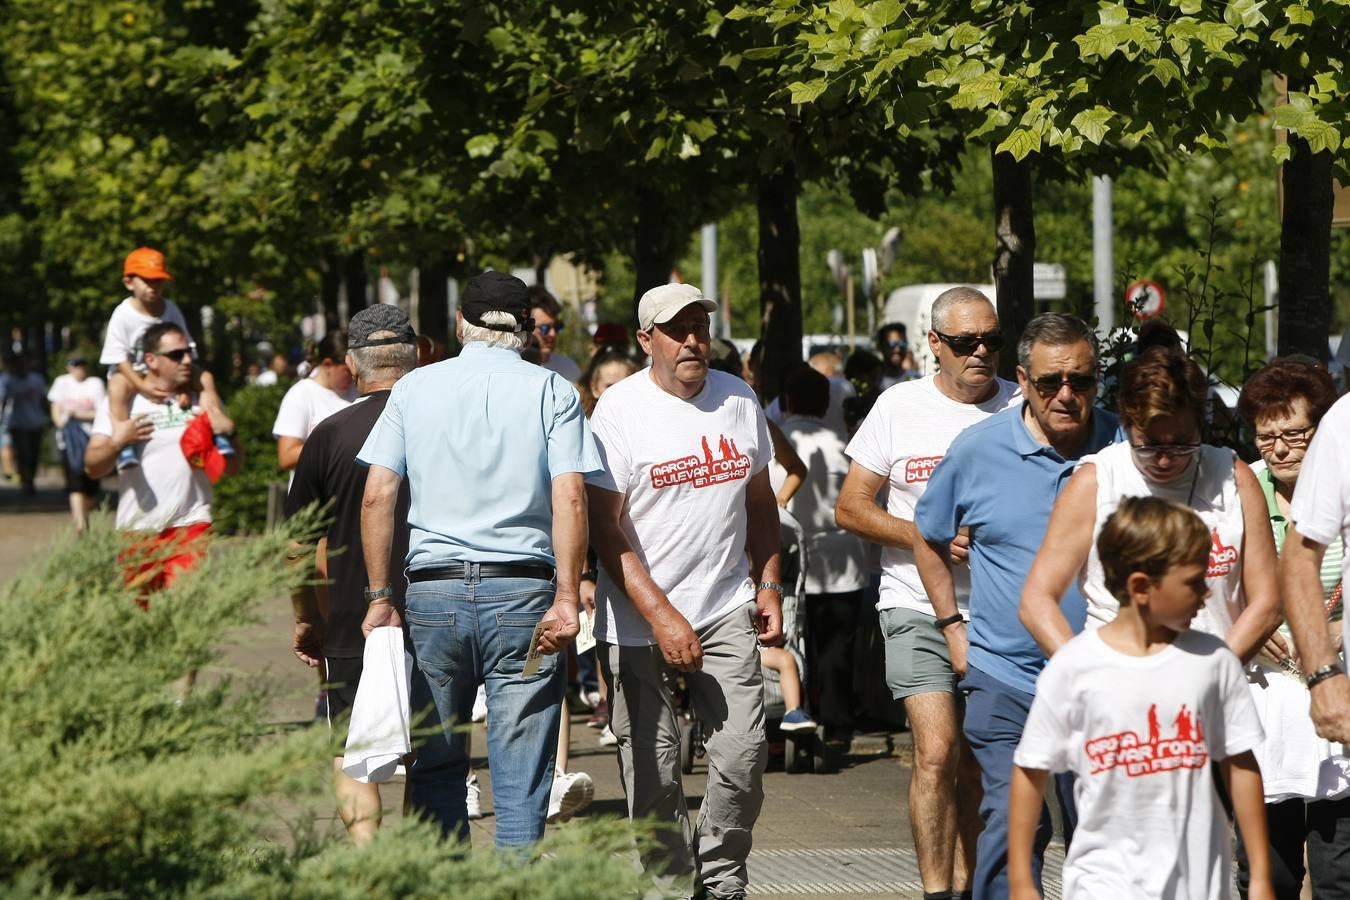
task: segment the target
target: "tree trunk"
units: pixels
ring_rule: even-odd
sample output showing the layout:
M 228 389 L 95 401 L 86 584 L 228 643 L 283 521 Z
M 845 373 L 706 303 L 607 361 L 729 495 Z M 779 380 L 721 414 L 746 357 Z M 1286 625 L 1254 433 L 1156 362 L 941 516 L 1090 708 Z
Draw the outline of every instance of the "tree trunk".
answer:
M 1017 162 L 1010 154 L 993 152 L 992 157 L 996 247 L 993 265 L 997 311 L 1006 348 L 1000 355 L 999 374 L 1005 378 L 1014 379 L 1017 362 L 1015 347 L 1024 329 L 1035 313 L 1034 292 L 1034 263 L 1036 246 L 1031 165 L 1029 157 Z
M 675 238 L 672 227 L 672 214 L 667 207 L 664 196 L 652 189 L 639 190 L 638 202 L 639 207 L 634 236 L 634 258 L 635 279 L 633 305 L 635 318 L 637 305 L 643 293 L 652 288 L 669 282 L 676 255 Z
M 800 258 L 800 237 L 797 208 L 799 186 L 794 166 L 787 164 L 778 171 L 759 177 L 757 187 L 758 235 L 758 265 L 760 298 L 762 357 L 756 385 L 763 402 L 767 404 L 779 394 L 785 377 L 803 360 L 801 348 L 803 329 Z
M 419 294 L 417 332 L 436 341 L 448 343 L 451 327 L 448 311 L 448 295 L 447 282 L 450 275 L 451 257 L 448 251 L 426 258 L 419 266 Z
M 1332 154 L 1328 151 L 1312 154 L 1306 141 L 1290 133 L 1288 139 L 1293 152 L 1282 172 L 1284 192 L 1280 251 L 1278 299 L 1278 355 L 1305 354 L 1326 364 L 1332 311 L 1329 289 L 1330 248 L 1333 201 Z
M 342 326 L 339 305 L 339 296 L 341 281 L 338 259 L 334 253 L 326 253 L 321 265 L 320 300 L 325 320 L 326 330 L 331 331 L 336 330 Z
M 358 250 L 343 256 L 341 270 L 343 284 L 345 288 L 348 306 L 347 318 L 369 305 L 367 293 L 368 285 L 368 277 L 364 252 Z M 347 326 L 344 320 L 343 327 Z

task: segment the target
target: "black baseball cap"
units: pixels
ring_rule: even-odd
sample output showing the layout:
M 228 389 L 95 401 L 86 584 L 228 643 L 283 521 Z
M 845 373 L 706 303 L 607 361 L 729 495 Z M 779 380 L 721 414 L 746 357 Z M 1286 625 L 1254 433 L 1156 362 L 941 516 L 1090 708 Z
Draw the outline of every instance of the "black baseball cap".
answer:
M 379 303 L 359 311 L 349 320 L 347 348 L 353 349 L 394 344 L 414 344 L 416 340 L 409 318 L 399 307 L 389 304 Z M 369 336 L 382 332 L 393 332 L 394 336 L 373 339 Z
M 530 315 L 533 304 L 529 289 L 523 281 L 507 273 L 489 270 L 469 280 L 461 299 L 460 309 L 465 319 L 475 325 L 493 330 L 508 332 L 531 331 L 533 327 L 533 320 Z M 514 327 L 500 324 L 488 325 L 483 322 L 483 314 L 494 311 L 506 312 L 513 316 L 516 323 Z

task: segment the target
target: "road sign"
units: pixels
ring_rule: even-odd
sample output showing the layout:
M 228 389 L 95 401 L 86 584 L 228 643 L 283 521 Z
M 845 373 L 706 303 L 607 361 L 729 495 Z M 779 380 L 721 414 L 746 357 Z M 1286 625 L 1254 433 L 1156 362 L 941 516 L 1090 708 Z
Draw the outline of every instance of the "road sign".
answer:
M 1066 271 L 1063 265 L 1058 263 L 1033 262 L 1033 277 L 1034 285 L 1033 296 L 1038 300 L 1061 300 L 1067 297 L 1067 282 Z
M 1125 296 L 1126 307 L 1140 321 L 1155 317 L 1161 314 L 1165 305 L 1165 291 L 1159 283 L 1148 280 L 1135 281 L 1128 287 Z

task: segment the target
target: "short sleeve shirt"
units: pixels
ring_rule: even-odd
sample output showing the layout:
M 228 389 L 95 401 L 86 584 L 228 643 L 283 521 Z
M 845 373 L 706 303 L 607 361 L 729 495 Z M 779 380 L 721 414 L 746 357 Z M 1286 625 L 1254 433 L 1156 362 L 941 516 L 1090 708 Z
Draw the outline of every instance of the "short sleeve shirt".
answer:
M 101 365 L 115 367 L 134 358 L 140 347 L 141 337 L 148 328 L 161 322 L 170 322 L 182 329 L 191 344 L 192 339 L 182 312 L 176 304 L 166 299 L 164 314 L 158 317 L 145 314 L 137 310 L 132 297 L 127 297 L 115 308 L 109 320 L 105 337 L 99 360 Z
M 1338 537 L 1350 544 L 1350 395 L 1337 401 L 1322 419 L 1305 456 L 1290 509 L 1290 517 L 1300 534 L 1323 545 L 1331 545 Z M 1350 552 L 1343 558 L 1342 579 L 1350 573 Z M 1343 634 L 1350 639 L 1350 616 L 1342 620 Z M 1343 646 L 1350 646 L 1350 642 L 1343 642 Z
M 1032 695 L 1045 657 L 1018 617 L 1022 586 L 1043 541 L 1053 503 L 1073 471 L 1076 459 L 1066 459 L 1034 438 L 1023 421 L 1023 403 L 996 414 L 960 433 L 935 469 L 916 507 L 915 525 L 926 540 L 948 544 L 965 527 L 970 534 L 969 665 L 1016 690 Z M 1080 455 L 1092 454 L 1113 441 L 1119 424 L 1115 415 L 1100 409 L 1092 410 L 1090 435 Z M 1061 608 L 1075 633 L 1082 630 L 1086 614 L 1085 602 L 1075 581 L 1061 599 Z
M 306 440 L 317 425 L 329 416 L 349 406 L 350 399 L 320 384 L 312 379 L 306 378 L 299 381 L 290 388 L 283 397 L 272 430 L 274 437 L 288 437 Z
M 190 465 L 180 446 L 183 432 L 194 417 L 202 412 L 195 407 L 184 411 L 175 401 L 156 403 L 136 393 L 130 409 L 130 417 L 147 416 L 154 427 L 151 437 L 142 447 L 139 465 L 126 468 L 118 473 L 118 502 L 115 524 L 118 529 L 159 531 L 169 527 L 179 527 L 211 521 L 211 483 L 204 470 Z M 92 434 L 112 437 L 112 425 L 107 399 L 98 406 Z
M 399 380 L 357 458 L 364 464 L 381 466 L 408 478 L 411 491 L 408 566 L 414 570 L 454 562 L 556 564 L 552 538 L 552 478 L 569 473 L 588 475 L 599 470 L 601 463 L 575 388 L 555 373 L 522 360 L 517 352 L 476 342 L 466 346 L 458 357 L 415 370 Z
M 871 472 L 887 477 L 887 513 L 894 518 L 913 522 L 915 507 L 927 488 L 930 477 L 954 439 L 966 428 L 1021 402 L 1017 384 L 998 378 L 996 392 L 989 400 L 976 404 L 961 403 L 946 396 L 937 386 L 935 374 L 916 380 L 900 382 L 882 393 L 848 445 L 847 452 L 852 461 Z M 918 573 L 913 550 L 888 546 L 881 550 L 882 579 L 877 609 L 903 608 L 933 615 L 933 611 Z M 958 565 L 952 572 L 958 607 L 963 614 L 967 611 L 970 580 L 969 569 Z
M 1180 633 L 1168 648 L 1149 656 L 1130 656 L 1111 648 L 1095 630 L 1077 636 L 1060 649 L 1042 673 L 1013 763 L 1024 768 L 1075 774 L 1074 798 L 1079 818 L 1063 872 L 1065 897 L 1118 897 L 1196 900 L 1228 899 L 1232 850 L 1227 817 L 1217 793 L 1211 764 L 1258 747 L 1264 735 L 1239 661 L 1217 636 L 1194 631 Z
M 390 391 L 377 391 L 330 416 L 316 426 L 303 447 L 286 500 L 285 511 L 288 518 L 314 502 L 321 506 L 332 501 L 332 521 L 327 530 L 328 548 L 329 603 L 323 631 L 323 653 L 329 657 L 361 657 L 365 640 L 360 628 L 366 611 L 363 592 L 367 582 L 360 526 L 361 505 L 368 468 L 359 465 L 355 457 L 385 407 Z M 407 556 L 409 493 L 406 480 L 397 497 L 391 558 L 401 560 Z M 390 578 L 395 603 L 401 604 L 407 586 L 403 578 Z
M 604 462 L 604 470 L 587 478 L 589 485 L 625 495 L 620 525 L 643 566 L 694 629 L 718 621 L 739 605 L 754 599 L 755 591 L 748 578 L 746 494 L 750 478 L 766 467 L 773 453 L 763 412 L 750 388 L 736 376 L 712 370 L 700 394 L 686 401 L 658 387 L 649 367 L 607 389 L 598 404 L 591 420 Z M 603 568 L 597 583 L 595 636 L 609 643 L 636 646 L 654 643 L 649 626 Z

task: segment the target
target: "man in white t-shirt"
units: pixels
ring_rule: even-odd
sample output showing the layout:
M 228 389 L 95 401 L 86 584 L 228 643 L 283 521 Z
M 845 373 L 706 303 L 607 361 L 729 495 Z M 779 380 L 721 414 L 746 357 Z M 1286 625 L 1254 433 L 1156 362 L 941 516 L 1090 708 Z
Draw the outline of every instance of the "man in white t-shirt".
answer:
M 536 286 L 529 289 L 533 306 L 531 313 L 539 354 L 539 365 L 560 375 L 571 384 L 576 385 L 582 376 L 581 367 L 568 356 L 556 350 L 557 340 L 564 326 L 561 316 L 562 308 L 558 301 L 544 288 Z
M 1304 458 L 1290 510 L 1290 520 L 1282 553 L 1281 574 L 1287 614 L 1311 696 L 1311 712 L 1319 734 L 1331 741 L 1350 742 L 1350 686 L 1341 657 L 1329 638 L 1319 571 L 1328 545 L 1339 538 L 1350 541 L 1350 395 L 1337 401 L 1320 422 Z M 1342 620 L 1342 648 L 1350 638 L 1350 617 Z M 1350 572 L 1350 554 L 1343 564 L 1342 582 Z
M 935 375 L 896 384 L 883 392 L 846 449 L 852 464 L 840 494 L 835 516 L 842 527 L 882 546 L 882 580 L 878 607 L 885 643 L 887 684 L 894 698 L 903 700 L 914 740 L 915 760 L 908 804 L 924 892 L 967 891 L 979 829 L 979 771 L 963 740 L 961 702 L 943 630 L 967 614 L 970 577 L 965 564 L 969 539 L 960 535 L 950 548 L 960 617 L 938 621 L 918 573 L 912 546 L 920 538 L 913 521 L 915 508 L 935 467 L 961 430 L 1021 401 L 1017 385 L 996 377 L 998 353 L 1003 341 L 993 303 L 975 288 L 959 287 L 944 291 L 933 303 L 928 343 L 940 369 Z M 876 501 L 881 488 L 888 487 L 885 510 Z
M 132 400 L 131 418 L 114 423 L 107 400 L 100 405 L 84 460 L 88 476 L 100 479 L 113 471 L 118 451 L 134 443 L 144 443 L 140 465 L 118 471 L 117 529 L 149 533 L 142 549 L 133 554 L 146 564 L 133 563 L 127 577 L 149 590 L 169 585 L 177 573 L 194 565 L 201 554 L 201 539 L 211 528 L 211 467 L 192 464 L 182 444 L 185 431 L 199 415 L 208 415 L 211 432 L 234 438 L 234 423 L 215 409 L 184 408 L 177 402 L 178 393 L 187 390 L 192 376 L 192 354 L 186 333 L 174 323 L 162 322 L 149 327 L 142 338 L 148 385 L 171 399 L 156 403 L 138 392 Z M 234 454 L 228 458 L 228 471 L 237 471 L 242 456 L 236 443 Z M 170 547 L 179 552 L 165 553 L 164 547 Z
M 672 876 L 687 894 L 700 885 L 710 897 L 744 896 L 747 884 L 746 861 L 763 798 L 762 778 L 767 754 L 758 644 L 775 645 L 782 637 L 778 513 L 766 466 L 773 454 L 764 416 L 751 389 L 738 377 L 709 369 L 709 314 L 718 306 L 692 285 L 672 284 L 649 289 L 638 302 L 639 340 L 652 365 L 606 390 L 590 421 L 606 468 L 587 478 L 592 540 L 602 564 L 595 593 L 601 666 L 611 688 L 610 709 L 630 816 L 680 827 L 656 834 L 657 846 L 644 861 L 653 875 Z M 682 671 L 694 713 L 703 727 L 710 770 L 694 836 L 690 828 L 681 780 L 679 726 L 666 676 Z

